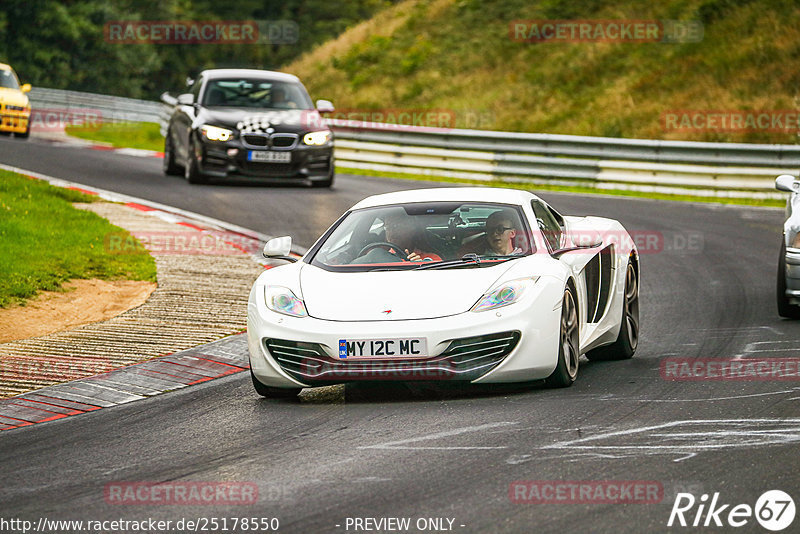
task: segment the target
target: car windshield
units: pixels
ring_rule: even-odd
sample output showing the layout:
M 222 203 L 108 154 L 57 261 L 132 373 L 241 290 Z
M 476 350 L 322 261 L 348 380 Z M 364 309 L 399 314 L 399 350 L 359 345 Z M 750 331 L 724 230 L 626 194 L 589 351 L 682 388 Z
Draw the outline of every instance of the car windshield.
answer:
M 207 107 L 233 107 L 279 109 L 313 109 L 312 102 L 305 89 L 301 84 L 259 79 L 215 79 L 208 82 L 203 99 L 202 104 Z
M 13 71 L 9 70 L 2 69 L 0 72 L 0 87 L 14 89 L 20 89 L 20 86 L 16 77 Z
M 383 206 L 352 211 L 345 215 L 316 248 L 309 262 L 323 269 L 346 272 L 412 269 L 442 263 L 443 268 L 482 267 L 528 255 L 535 251 L 529 228 L 519 207 L 505 204 L 466 202 L 433 202 Z M 454 261 L 466 257 L 464 262 Z

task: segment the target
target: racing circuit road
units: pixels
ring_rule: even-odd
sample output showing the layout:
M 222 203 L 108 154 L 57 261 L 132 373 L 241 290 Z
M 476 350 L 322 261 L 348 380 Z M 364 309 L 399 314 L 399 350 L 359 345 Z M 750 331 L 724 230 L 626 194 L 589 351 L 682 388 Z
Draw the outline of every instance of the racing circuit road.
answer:
M 666 527 L 676 492 L 719 494 L 720 504 L 755 504 L 761 493 L 775 488 L 800 497 L 800 476 L 796 467 L 800 426 L 800 384 L 796 381 L 667 381 L 659 373 L 660 360 L 671 357 L 791 357 L 800 350 L 800 323 L 779 319 L 774 305 L 774 284 L 782 218 L 780 210 L 546 193 L 540 195 L 563 213 L 600 215 L 619 219 L 629 230 L 661 235 L 661 245 L 641 253 L 641 340 L 637 354 L 630 362 L 582 363 L 575 386 L 555 391 L 540 386 L 486 389 L 354 385 L 303 394 L 299 402 L 259 399 L 246 372 L 140 401 L 69 418 L 0 433 L 0 516 L 30 519 L 169 519 L 207 517 L 278 517 L 281 532 L 347 532 L 347 517 L 451 518 L 456 532 L 613 532 L 722 531 L 727 529 Z M 332 191 L 300 187 L 190 186 L 180 178 L 162 176 L 159 160 L 4 138 L 0 140 L 0 162 L 190 210 L 272 235 L 291 234 L 305 248 L 350 205 L 368 194 L 434 185 L 420 182 L 339 175 Z M 105 503 L 103 486 L 113 481 L 252 481 L 259 486 L 259 501 L 251 506 L 119 506 Z M 509 484 L 519 480 L 597 481 L 657 481 L 665 488 L 661 504 L 522 504 L 509 501 Z M 740 532 L 765 532 L 752 517 Z

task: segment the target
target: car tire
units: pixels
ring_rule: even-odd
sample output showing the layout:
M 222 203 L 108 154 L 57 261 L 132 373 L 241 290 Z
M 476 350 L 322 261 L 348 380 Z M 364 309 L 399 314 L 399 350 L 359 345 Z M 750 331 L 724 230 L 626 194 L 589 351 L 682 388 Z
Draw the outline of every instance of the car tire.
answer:
M 558 388 L 571 386 L 574 382 L 578 373 L 580 353 L 579 345 L 580 341 L 579 334 L 579 328 L 578 311 L 572 288 L 569 284 L 565 289 L 562 304 L 560 324 L 558 359 L 557 366 L 551 375 L 545 380 L 545 384 L 550 387 Z
M 251 369 L 250 374 L 255 391 L 261 396 L 267 398 L 292 398 L 297 396 L 300 392 L 302 388 L 277 388 L 263 385 L 255 376 Z
M 30 131 L 31 125 L 29 119 L 25 132 L 21 133 L 15 133 L 15 137 L 18 137 L 22 139 L 28 139 L 30 135 Z
M 184 168 L 184 178 L 191 184 L 201 184 L 206 183 L 206 179 L 199 170 L 196 157 L 195 156 L 195 151 L 193 143 L 190 140 L 186 164 Z
M 327 179 L 319 181 L 312 181 L 311 186 L 315 188 L 329 188 L 332 186 L 334 179 L 334 174 L 332 170 Z
M 162 165 L 164 174 L 170 176 L 179 176 L 185 171 L 175 162 L 175 156 L 173 147 L 173 143 L 170 132 L 167 132 L 165 139 L 163 165 Z
M 585 354 L 590 361 L 604 361 L 629 359 L 633 357 L 638 346 L 639 334 L 639 276 L 633 261 L 629 260 L 626 270 L 626 276 L 622 318 L 618 336 L 614 343 L 591 350 Z
M 778 313 L 781 317 L 792 319 L 796 319 L 800 318 L 800 307 L 790 303 L 786 293 L 786 268 L 785 257 L 786 249 L 785 242 L 782 241 L 778 263 L 777 281 L 776 288 L 776 294 Z

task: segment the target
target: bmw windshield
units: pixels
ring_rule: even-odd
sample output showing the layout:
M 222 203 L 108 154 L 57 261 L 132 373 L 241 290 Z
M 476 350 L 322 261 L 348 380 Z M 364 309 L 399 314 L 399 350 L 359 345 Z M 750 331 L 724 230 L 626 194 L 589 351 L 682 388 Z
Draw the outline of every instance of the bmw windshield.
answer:
M 292 83 L 262 79 L 240 79 L 215 79 L 209 80 L 204 95 L 202 104 L 207 107 L 241 107 L 245 108 L 296 109 L 308 110 L 313 109 L 313 104 L 304 87 L 298 83 Z
M 433 202 L 383 206 L 352 211 L 345 215 L 317 246 L 310 263 L 326 270 L 352 272 L 411 269 L 441 263 L 443 267 L 487 266 L 531 254 L 533 241 L 523 215 L 518 207 L 504 204 L 465 202 Z

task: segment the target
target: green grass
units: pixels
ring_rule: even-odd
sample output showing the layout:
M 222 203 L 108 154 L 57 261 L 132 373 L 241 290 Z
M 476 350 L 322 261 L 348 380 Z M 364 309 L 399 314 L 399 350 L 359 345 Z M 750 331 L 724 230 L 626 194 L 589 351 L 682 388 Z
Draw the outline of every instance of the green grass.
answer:
M 401 173 L 397 172 L 379 172 L 336 165 L 336 172 L 358 175 L 412 180 L 467 184 L 488 187 L 512 188 L 533 191 L 546 191 L 587 194 L 625 196 L 650 199 L 695 202 L 758 206 L 763 207 L 782 207 L 786 206 L 786 201 L 781 199 L 731 198 L 723 197 L 710 197 L 687 194 L 672 194 L 634 191 L 622 189 L 602 189 L 585 186 L 566 186 L 532 183 L 525 183 L 496 180 L 476 180 L 430 175 Z
M 613 137 L 779 143 L 798 143 L 798 130 L 781 132 L 667 131 L 662 124 L 663 113 L 679 110 L 796 110 L 800 81 L 800 13 L 794 0 L 667 0 L 659 2 L 592 0 L 434 0 L 410 0 L 377 13 L 374 18 L 349 29 L 336 39 L 323 44 L 281 69 L 301 77 L 313 98 L 331 99 L 338 109 L 412 109 L 453 110 L 457 127 L 476 127 L 482 129 Z M 516 42 L 508 35 L 512 20 L 579 20 L 583 19 L 668 20 L 702 22 L 705 34 L 700 42 L 668 43 Z
M 0 169 L 0 308 L 23 302 L 42 290 L 60 290 L 63 283 L 71 279 L 98 279 L 111 280 L 122 279 L 156 281 L 156 269 L 154 259 L 143 249 L 127 254 L 114 254 L 106 250 L 105 242 L 108 236 L 128 236 L 127 232 L 93 213 L 73 207 L 71 202 L 94 202 L 96 198 L 73 190 L 55 187 L 43 181 L 31 179 Z
M 99 142 L 106 143 L 119 148 L 133 148 L 159 151 L 163 151 L 164 145 L 164 139 L 160 132 L 159 125 L 155 123 L 112 123 L 110 124 L 103 124 L 99 127 L 73 126 L 67 126 L 65 130 L 67 134 L 79 138 Z

